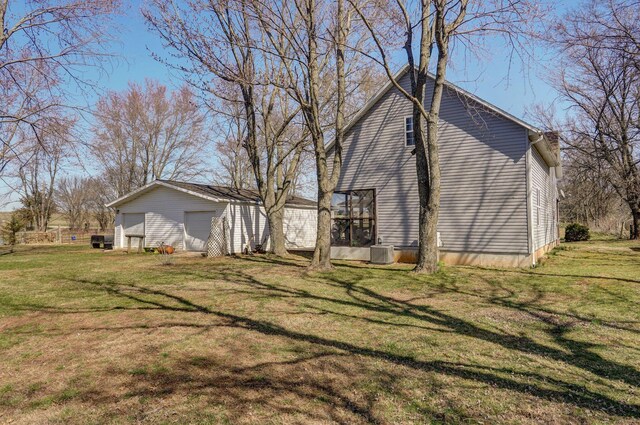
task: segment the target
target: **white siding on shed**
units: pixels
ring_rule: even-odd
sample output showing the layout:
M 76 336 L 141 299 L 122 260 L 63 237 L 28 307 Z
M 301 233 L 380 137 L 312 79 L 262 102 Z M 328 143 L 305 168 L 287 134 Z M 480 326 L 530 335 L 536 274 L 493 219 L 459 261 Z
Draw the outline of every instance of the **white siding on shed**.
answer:
M 115 230 L 115 248 L 122 248 L 126 246 L 123 234 L 123 220 L 130 222 L 125 217 L 135 214 L 136 220 L 144 223 L 145 247 L 156 247 L 162 242 L 172 245 L 176 248 L 199 251 L 203 249 L 204 234 L 209 230 L 213 210 L 217 217 L 227 217 L 228 231 L 228 248 L 230 253 L 243 253 L 248 243 L 253 251 L 258 243 L 268 248 L 270 243 L 268 222 L 264 208 L 255 203 L 245 202 L 216 202 L 163 186 L 156 186 L 135 198 L 121 204 L 116 215 Z M 308 207 L 285 207 L 284 231 L 287 248 L 311 248 L 315 245 L 317 212 L 314 205 Z
M 122 243 L 123 232 L 122 223 L 122 214 L 117 214 L 115 215 L 114 226 L 114 247 L 116 248 L 120 248 L 123 246 Z
M 267 243 L 269 234 L 268 229 L 267 220 L 262 208 L 255 204 L 230 204 L 227 215 L 229 228 L 230 238 L 230 253 L 243 253 L 248 243 L 253 251 L 255 248 L 256 244 L 260 244 Z
M 269 248 L 271 242 L 268 222 L 264 208 L 258 205 L 240 204 L 230 204 L 228 216 L 230 231 L 230 253 L 242 253 L 249 242 L 253 250 L 257 244 L 263 244 L 265 249 Z M 285 243 L 286 248 L 291 249 L 314 248 L 317 229 L 317 213 L 315 208 L 305 208 L 285 207 L 284 225 Z
M 315 246 L 317 230 L 317 212 L 314 208 L 313 210 L 296 208 L 285 208 L 284 223 L 285 244 L 287 248 L 292 249 L 312 248 Z
M 166 187 L 156 187 L 151 190 L 132 200 L 118 207 L 121 214 L 133 212 L 140 213 L 145 213 L 145 231 L 146 235 L 145 246 L 150 247 L 156 247 L 162 242 L 173 246 L 177 249 L 184 249 L 184 216 L 186 211 L 207 211 L 212 210 L 225 211 L 226 204 L 218 203 Z M 123 247 L 127 244 L 123 239 L 116 237 L 116 247 Z M 121 234 L 121 232 L 116 225 L 116 234 Z

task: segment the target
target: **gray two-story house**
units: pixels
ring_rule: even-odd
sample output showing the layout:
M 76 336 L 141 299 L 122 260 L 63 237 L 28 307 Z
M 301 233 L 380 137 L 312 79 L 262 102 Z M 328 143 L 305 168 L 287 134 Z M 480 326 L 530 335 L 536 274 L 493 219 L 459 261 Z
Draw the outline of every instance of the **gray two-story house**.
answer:
M 439 141 L 442 176 L 440 217 L 438 224 L 441 260 L 448 264 L 469 264 L 511 266 L 534 266 L 538 258 L 558 243 L 558 191 L 556 185 L 562 171 L 557 141 L 550 135 L 452 84 L 447 83 L 441 107 Z M 411 103 L 389 82 L 361 110 L 348 125 L 343 150 L 343 165 L 332 208 L 332 257 L 343 259 L 369 260 L 369 246 L 375 244 L 394 245 L 396 261 L 415 261 L 418 241 L 418 194 L 415 164 Z M 408 66 L 394 78 L 409 91 Z

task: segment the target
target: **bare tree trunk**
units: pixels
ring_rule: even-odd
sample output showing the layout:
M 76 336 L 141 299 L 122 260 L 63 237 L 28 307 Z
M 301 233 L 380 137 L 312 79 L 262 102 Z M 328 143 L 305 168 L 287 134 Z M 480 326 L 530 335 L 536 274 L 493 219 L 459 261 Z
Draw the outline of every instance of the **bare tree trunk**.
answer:
M 307 109 L 307 121 L 314 145 L 316 160 L 316 166 L 318 181 L 318 217 L 316 243 L 310 269 L 321 270 L 330 270 L 334 268 L 331 262 L 331 200 L 341 172 L 342 162 L 342 147 L 344 140 L 344 123 L 346 85 L 345 62 L 345 46 L 347 35 L 344 6 L 343 0 L 337 0 L 335 38 L 336 82 L 335 127 L 332 168 L 329 170 L 323 134 L 320 123 L 320 79 L 318 57 L 318 37 L 316 23 L 317 13 L 315 1 L 310 0 L 308 4 L 309 15 L 307 22 L 309 57 L 308 65 L 309 69 L 309 90 L 311 107 Z
M 270 231 L 270 240 L 271 244 L 269 252 L 281 257 L 287 255 L 284 230 L 284 207 L 278 208 L 267 213 L 267 219 Z
M 416 142 L 417 151 L 422 150 L 427 152 L 417 152 L 416 164 L 418 176 L 420 205 L 419 218 L 419 247 L 417 263 L 414 272 L 419 273 L 435 273 L 438 269 L 439 254 L 437 240 L 437 226 L 440 208 L 441 176 L 438 140 L 439 116 L 444 88 L 448 57 L 448 41 L 450 30 L 445 21 L 446 2 L 438 2 L 434 20 L 434 36 L 438 49 L 437 66 L 429 111 L 426 119 L 427 123 L 426 144 L 423 140 L 424 136 L 422 126 L 419 126 L 419 135 L 420 140 Z M 466 1 L 462 1 L 458 19 L 463 19 L 466 11 Z M 414 106 L 414 121 L 421 118 L 420 111 Z M 425 58 L 421 60 L 421 69 L 425 68 L 429 57 L 425 53 Z M 419 97 L 421 106 L 424 100 L 421 93 Z M 426 48 L 426 38 L 423 43 L 421 50 Z
M 417 263 L 414 272 L 419 273 L 433 273 L 437 271 L 439 258 L 437 240 L 437 225 L 439 216 L 440 196 L 440 185 L 441 175 L 438 157 L 439 153 L 437 135 L 438 127 L 437 114 L 434 121 L 431 115 L 427 125 L 426 154 L 416 168 L 418 174 L 420 206 L 419 215 L 419 246 Z
M 640 239 L 640 209 L 636 208 L 632 208 L 632 230 L 630 236 L 631 240 L 636 240 Z
M 333 268 L 331 261 L 331 212 L 330 210 L 333 191 L 323 191 L 319 186 L 318 193 L 318 212 L 317 235 L 316 244 L 312 261 L 310 268 L 322 270 L 329 270 Z

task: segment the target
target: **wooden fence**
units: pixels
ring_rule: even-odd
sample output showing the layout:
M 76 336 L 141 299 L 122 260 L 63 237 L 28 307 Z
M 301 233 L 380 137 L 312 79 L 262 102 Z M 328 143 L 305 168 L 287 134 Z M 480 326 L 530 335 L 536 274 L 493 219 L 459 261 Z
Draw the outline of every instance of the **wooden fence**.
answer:
M 17 240 L 19 244 L 68 244 L 89 245 L 91 240 L 91 235 L 114 235 L 114 230 L 86 229 L 77 230 L 69 229 L 61 229 L 55 229 L 45 232 L 27 231 L 19 232 L 17 236 Z

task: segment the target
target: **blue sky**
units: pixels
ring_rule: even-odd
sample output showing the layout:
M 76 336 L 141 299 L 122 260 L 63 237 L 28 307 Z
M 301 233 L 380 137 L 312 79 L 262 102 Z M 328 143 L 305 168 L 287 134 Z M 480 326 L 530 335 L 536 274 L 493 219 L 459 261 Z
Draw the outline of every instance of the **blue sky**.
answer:
M 112 51 L 117 57 L 113 64 L 113 71 L 101 82 L 107 90 L 125 90 L 129 81 L 143 82 L 146 77 L 156 79 L 170 87 L 175 87 L 181 83 L 173 76 L 166 67 L 152 58 L 151 52 L 162 53 L 163 47 L 159 37 L 149 31 L 143 17 L 140 12 L 140 6 L 137 1 L 133 3 L 117 21 L 120 33 L 118 42 L 113 44 Z
M 448 79 L 484 99 L 521 118 L 526 118 L 525 112 L 528 106 L 535 103 L 551 103 L 555 98 L 554 90 L 544 81 L 544 69 L 540 66 L 523 66 L 517 59 L 512 62 L 510 71 L 507 57 L 499 44 L 495 43 L 495 51 L 490 51 L 490 57 L 481 61 L 474 58 L 468 58 L 450 67 L 447 75 Z M 163 47 L 159 38 L 148 30 L 140 11 L 140 5 L 131 5 L 123 16 L 119 18 L 120 32 L 119 42 L 113 45 L 112 52 L 120 57 L 114 62 L 112 71 L 102 79 L 101 84 L 104 88 L 111 90 L 121 90 L 126 88 L 129 81 L 143 82 L 145 78 L 154 78 L 170 87 L 177 87 L 181 82 L 178 76 L 173 74 L 162 64 L 152 58 L 151 51 L 163 55 Z M 534 52 L 540 60 L 549 60 L 548 53 L 539 48 Z M 559 2 L 565 7 L 574 1 Z
M 544 67 L 534 64 L 523 65 L 517 60 L 513 61 L 509 72 L 509 63 L 502 46 L 495 44 L 489 46 L 489 57 L 481 61 L 471 57 L 461 58 L 456 56 L 454 65 L 449 68 L 447 78 L 454 83 L 520 118 L 535 123 L 535 118 L 526 115 L 527 108 L 536 103 L 549 104 L 555 100 L 555 92 L 544 80 Z M 151 52 L 159 53 L 164 56 L 162 43 L 156 35 L 149 31 L 140 11 L 140 2 L 130 2 L 122 16 L 118 17 L 117 42 L 110 44 L 109 49 L 116 57 L 99 76 L 99 87 L 105 90 L 125 90 L 129 82 L 143 82 L 145 78 L 154 78 L 172 89 L 181 84 L 181 80 L 164 65 L 153 59 Z M 17 207 L 16 195 L 9 196 L 13 202 L 7 205 L 1 195 L 7 193 L 7 186 L 0 181 L 0 209 L 5 210 Z M 534 53 L 541 59 L 549 60 L 549 54 L 539 48 Z M 97 99 L 96 95 L 79 102 L 92 104 Z M 557 3 L 563 9 L 575 2 L 567 1 Z M 214 152 L 210 152 L 212 167 L 216 164 Z M 398 58 L 402 59 L 403 51 L 398 51 Z

